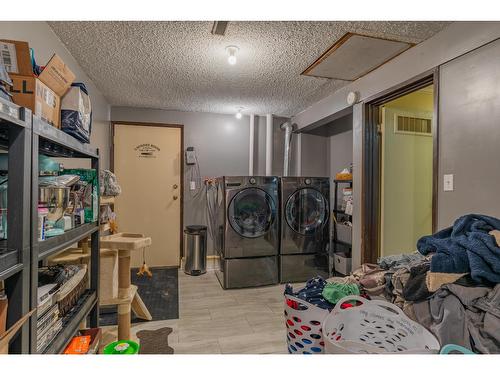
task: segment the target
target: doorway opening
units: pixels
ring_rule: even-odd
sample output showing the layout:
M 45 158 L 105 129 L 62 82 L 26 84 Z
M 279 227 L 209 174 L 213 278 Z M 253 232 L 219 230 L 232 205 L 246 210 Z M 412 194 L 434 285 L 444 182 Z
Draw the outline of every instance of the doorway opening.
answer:
M 419 238 L 433 233 L 436 227 L 437 207 L 437 175 L 438 171 L 437 158 L 437 86 L 436 73 L 431 73 L 368 102 L 366 109 L 367 122 L 364 135 L 365 157 L 363 189 L 364 200 L 363 205 L 363 233 L 362 262 L 376 262 L 379 257 L 414 252 Z

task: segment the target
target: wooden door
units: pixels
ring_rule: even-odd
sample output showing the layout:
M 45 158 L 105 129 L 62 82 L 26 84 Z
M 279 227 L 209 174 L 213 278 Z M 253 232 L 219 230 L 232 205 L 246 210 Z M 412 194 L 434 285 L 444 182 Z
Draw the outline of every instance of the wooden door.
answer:
M 113 158 L 114 172 L 122 189 L 121 195 L 116 199 L 115 208 L 119 232 L 141 233 L 152 238 L 152 246 L 146 250 L 146 261 L 149 266 L 180 266 L 182 187 L 182 128 L 178 126 L 173 127 L 157 125 L 145 125 L 130 123 L 114 123 L 114 153 Z M 134 253 L 132 257 L 132 267 L 139 267 L 142 263 L 142 253 Z

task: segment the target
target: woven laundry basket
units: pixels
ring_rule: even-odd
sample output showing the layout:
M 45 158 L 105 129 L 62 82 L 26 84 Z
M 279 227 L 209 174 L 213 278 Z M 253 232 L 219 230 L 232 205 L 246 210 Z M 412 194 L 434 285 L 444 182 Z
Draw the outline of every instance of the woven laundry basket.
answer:
M 324 343 L 322 331 L 322 326 L 323 320 L 328 316 L 329 310 L 322 309 L 305 301 L 289 295 L 285 295 L 285 307 L 284 312 L 287 330 L 287 343 L 289 354 L 319 354 L 324 352 Z
M 384 301 L 376 300 L 370 301 L 361 297 L 352 295 L 345 297 L 339 301 L 331 312 L 324 320 L 322 326 L 325 339 L 325 353 L 334 354 L 429 354 L 438 353 L 440 348 L 438 340 L 428 331 L 424 327 L 408 318 L 396 305 Z M 341 304 L 349 301 L 356 301 L 360 303 L 348 309 L 342 309 Z

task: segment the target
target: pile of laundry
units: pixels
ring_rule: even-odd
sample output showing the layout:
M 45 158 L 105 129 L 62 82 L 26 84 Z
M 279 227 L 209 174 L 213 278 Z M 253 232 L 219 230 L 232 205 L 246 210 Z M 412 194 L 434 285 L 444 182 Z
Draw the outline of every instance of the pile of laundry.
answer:
M 347 277 L 324 280 L 317 278 L 309 281 L 304 289 L 294 293 L 289 284 L 284 293 L 294 295 L 319 307 L 331 310 L 338 300 L 330 299 L 326 287 L 340 289 L 339 285 L 347 285 L 355 291 L 349 294 L 366 294 L 373 299 L 384 299 L 400 307 L 407 316 L 429 329 L 436 337 L 442 346 L 449 344 L 456 344 L 478 353 L 500 353 L 500 220 L 489 216 L 472 214 L 458 218 L 453 226 L 429 236 L 422 237 L 417 244 L 417 252 L 410 254 L 393 255 L 380 258 L 376 264 L 364 264 Z M 341 289 L 347 296 L 351 290 Z
M 353 295 L 360 295 L 362 294 L 356 281 L 350 277 L 342 278 L 333 278 L 326 280 L 319 276 L 307 281 L 305 287 L 295 293 L 291 284 L 286 284 L 285 289 L 285 295 L 294 296 L 311 304 L 323 309 L 332 310 L 335 306 L 337 302 L 346 296 Z

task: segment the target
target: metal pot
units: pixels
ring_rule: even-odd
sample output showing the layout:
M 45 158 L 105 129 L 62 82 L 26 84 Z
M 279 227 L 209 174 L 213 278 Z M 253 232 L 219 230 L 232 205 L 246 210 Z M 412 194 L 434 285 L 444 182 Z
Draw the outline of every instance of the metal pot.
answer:
M 64 214 L 69 205 L 70 192 L 70 188 L 66 187 L 47 187 L 39 187 L 39 203 L 47 206 L 49 212 L 46 218 L 50 221 L 56 221 L 63 217 Z

